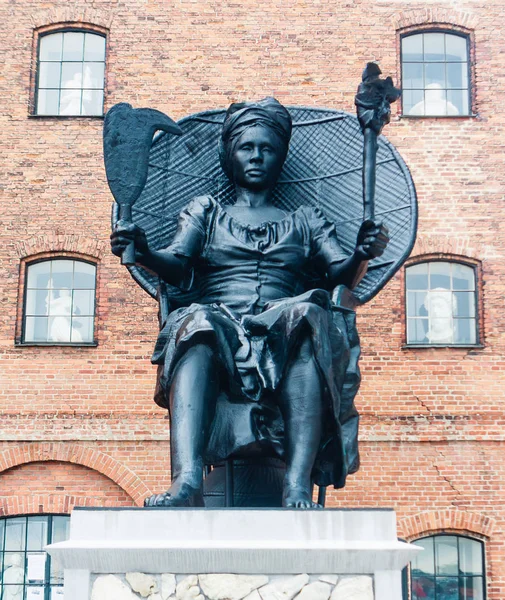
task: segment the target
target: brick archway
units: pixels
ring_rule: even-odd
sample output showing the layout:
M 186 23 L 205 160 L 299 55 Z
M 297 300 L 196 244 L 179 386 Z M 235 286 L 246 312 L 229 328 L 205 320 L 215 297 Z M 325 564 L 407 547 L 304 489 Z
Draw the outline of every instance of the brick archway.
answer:
M 447 509 L 448 510 L 432 511 L 420 513 L 398 520 L 398 535 L 402 538 L 408 541 L 414 540 L 423 534 L 432 534 L 444 531 L 459 531 L 477 534 L 489 538 L 491 535 L 495 526 L 495 520 L 485 515 L 478 513 Z
M 39 513 L 50 514 L 69 514 L 74 507 L 104 507 L 103 499 L 86 496 L 87 497 L 56 493 L 45 496 L 33 496 L 19 495 L 11 496 L 0 504 L 0 517 L 35 514 Z M 114 506 L 111 500 L 110 507 Z M 106 502 L 105 506 L 109 506 Z
M 144 498 L 152 493 L 135 473 L 110 456 L 93 448 L 76 444 L 56 443 L 25 443 L 6 450 L 0 454 L 0 472 L 27 463 L 33 462 L 52 461 L 69 462 L 87 467 L 98 472 L 112 480 L 130 496 L 137 506 L 141 506 Z M 34 511 L 39 512 L 38 508 Z
M 426 25 L 431 25 L 436 24 L 440 25 L 457 26 L 470 30 L 475 29 L 478 25 L 478 17 L 474 14 L 467 12 L 456 10 L 450 7 L 421 7 L 399 12 L 392 19 L 395 29 L 399 30 Z

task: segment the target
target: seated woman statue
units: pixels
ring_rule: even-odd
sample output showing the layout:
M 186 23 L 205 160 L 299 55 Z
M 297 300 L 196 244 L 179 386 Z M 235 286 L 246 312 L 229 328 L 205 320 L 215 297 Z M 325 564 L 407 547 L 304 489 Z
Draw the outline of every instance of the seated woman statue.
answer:
M 350 349 L 346 336 L 333 322 L 330 289 L 341 283 L 352 289 L 365 274 L 369 260 L 382 254 L 388 242 L 387 228 L 370 220 L 361 224 L 354 253 L 347 257 L 339 244 L 334 227 L 317 208 L 302 206 L 289 215 L 272 204 L 272 194 L 288 152 L 292 126 L 290 112 L 272 97 L 256 103 L 232 104 L 226 114 L 219 148 L 222 167 L 237 191 L 234 205 L 225 207 L 209 196 L 194 198 L 180 214 L 177 232 L 169 248 L 153 251 L 139 226 L 119 224 L 112 236 L 112 251 L 118 256 L 133 239 L 138 263 L 159 275 L 166 283 L 188 291 L 197 277 L 199 285 L 199 302 L 171 311 L 162 329 L 153 360 L 161 365 L 160 392 L 171 416 L 172 484 L 168 492 L 147 498 L 147 506 L 203 506 L 203 469 L 210 437 L 216 426 L 216 407 L 219 397 L 225 392 L 232 403 L 249 402 L 258 406 L 253 425 L 257 439 L 266 439 L 287 464 L 283 486 L 283 507 L 313 508 L 311 493 L 314 467 L 331 437 L 339 436 L 339 401 Z M 226 435 L 219 439 L 224 457 L 234 451 Z M 318 272 L 325 289 L 310 289 L 314 271 Z M 339 478 L 346 458 L 339 456 L 332 477 Z M 268 419 L 276 411 L 280 418 Z

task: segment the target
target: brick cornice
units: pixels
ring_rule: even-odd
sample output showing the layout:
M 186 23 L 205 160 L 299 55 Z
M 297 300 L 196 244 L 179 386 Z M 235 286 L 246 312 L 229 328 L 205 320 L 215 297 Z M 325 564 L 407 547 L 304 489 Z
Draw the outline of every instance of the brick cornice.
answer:
M 452 509 L 432 511 L 423 512 L 398 520 L 398 534 L 401 538 L 411 541 L 422 536 L 427 535 L 450 531 L 474 534 L 477 534 L 488 538 L 492 535 L 496 522 L 490 517 L 480 513 L 463 511 Z
M 0 454 L 0 472 L 29 462 L 53 461 L 68 462 L 88 467 L 104 475 L 113 481 L 127 493 L 138 506 L 142 505 L 143 499 L 151 493 L 149 489 L 134 472 L 110 456 L 91 447 L 77 444 L 57 443 L 26 443 L 13 446 Z

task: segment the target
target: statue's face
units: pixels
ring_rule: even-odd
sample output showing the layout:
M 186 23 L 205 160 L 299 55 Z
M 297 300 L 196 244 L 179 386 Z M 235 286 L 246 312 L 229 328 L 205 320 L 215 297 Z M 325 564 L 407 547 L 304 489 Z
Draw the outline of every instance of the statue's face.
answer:
M 246 129 L 235 143 L 232 155 L 232 164 L 234 183 L 247 189 L 260 190 L 270 189 L 274 186 L 280 174 L 285 159 L 286 151 L 276 133 L 267 127 L 258 125 Z

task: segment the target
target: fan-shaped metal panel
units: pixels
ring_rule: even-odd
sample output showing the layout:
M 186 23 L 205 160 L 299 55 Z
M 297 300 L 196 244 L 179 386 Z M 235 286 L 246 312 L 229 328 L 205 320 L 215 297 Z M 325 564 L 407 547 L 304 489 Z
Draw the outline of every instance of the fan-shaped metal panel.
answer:
M 293 122 L 293 131 L 289 153 L 274 194 L 274 204 L 287 211 L 292 211 L 302 204 L 319 207 L 328 218 L 335 223 L 342 246 L 350 255 L 354 250 L 357 233 L 363 217 L 362 185 L 363 137 L 356 117 L 345 112 L 328 109 L 289 107 Z M 178 213 L 193 197 L 209 194 L 226 206 L 234 201 L 234 188 L 221 170 L 217 149 L 225 110 L 218 110 L 191 115 L 178 122 L 184 133 L 179 138 L 162 132 L 156 136 L 152 145 L 147 183 L 133 210 L 134 221 L 146 231 L 150 245 L 157 249 L 167 247 L 175 231 Z M 383 221 L 389 228 L 391 241 L 386 251 L 381 257 L 370 262 L 368 273 L 353 293 L 361 303 L 368 301 L 381 289 L 399 268 L 413 247 L 417 223 L 417 202 L 413 181 L 406 165 L 390 142 L 380 135 L 377 156 L 376 219 Z M 155 297 L 158 284 L 157 277 L 140 267 L 129 267 L 132 276 L 149 293 Z M 182 293 L 173 288 L 174 299 L 185 303 Z M 118 218 L 114 208 L 113 226 Z

